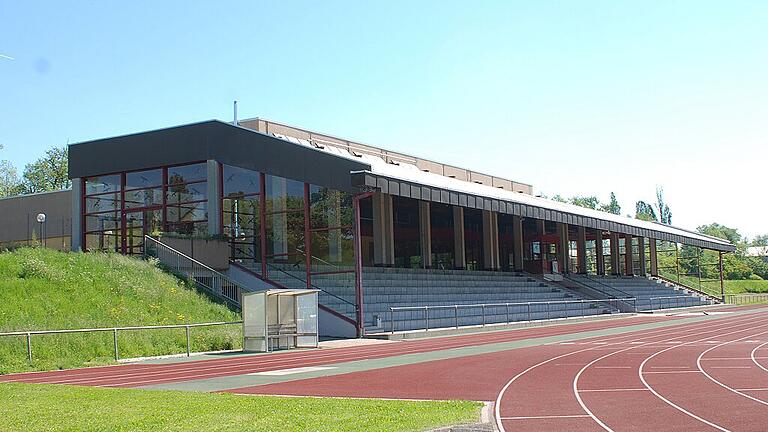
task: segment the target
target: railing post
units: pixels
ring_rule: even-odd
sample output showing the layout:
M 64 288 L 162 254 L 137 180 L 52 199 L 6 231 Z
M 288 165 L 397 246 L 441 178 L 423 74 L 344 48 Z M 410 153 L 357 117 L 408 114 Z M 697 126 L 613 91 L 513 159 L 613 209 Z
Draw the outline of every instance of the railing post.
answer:
M 510 324 L 509 304 L 510 303 L 506 303 L 506 320 L 507 324 Z
M 113 332 L 114 353 L 115 361 L 119 361 L 118 337 L 118 329 L 114 327 Z
M 185 328 L 186 338 L 186 343 L 187 357 L 190 357 L 190 327 L 188 324 Z
M 26 336 L 27 346 L 27 350 L 28 362 L 32 364 L 32 356 L 31 337 L 31 333 L 28 332 Z
M 547 320 L 550 320 L 551 318 L 550 305 L 550 301 L 548 301 L 546 302 L 547 316 Z
M 427 306 L 424 307 L 425 315 L 425 321 L 426 327 L 425 331 L 428 331 L 429 329 L 429 313 L 428 311 L 429 307 Z
M 394 334 L 395 330 L 394 312 L 394 308 L 390 308 L 390 315 L 391 329 L 391 333 Z
M 458 313 L 458 305 L 454 305 L 454 314 L 455 326 L 457 330 L 459 328 Z
M 529 302 L 527 302 L 527 314 L 528 320 L 530 323 L 531 319 L 531 303 Z
M 485 304 L 483 304 L 481 305 L 482 317 L 482 326 L 484 327 L 486 324 L 485 308 Z

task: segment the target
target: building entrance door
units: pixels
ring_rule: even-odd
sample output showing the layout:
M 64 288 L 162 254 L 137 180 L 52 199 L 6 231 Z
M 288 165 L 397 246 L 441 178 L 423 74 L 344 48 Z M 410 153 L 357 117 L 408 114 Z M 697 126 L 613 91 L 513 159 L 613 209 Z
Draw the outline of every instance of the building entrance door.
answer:
M 159 209 L 143 209 L 135 211 L 127 211 L 124 216 L 123 227 L 123 239 L 122 250 L 124 254 L 131 255 L 141 255 L 144 251 L 144 236 L 161 231 L 162 227 L 162 211 Z

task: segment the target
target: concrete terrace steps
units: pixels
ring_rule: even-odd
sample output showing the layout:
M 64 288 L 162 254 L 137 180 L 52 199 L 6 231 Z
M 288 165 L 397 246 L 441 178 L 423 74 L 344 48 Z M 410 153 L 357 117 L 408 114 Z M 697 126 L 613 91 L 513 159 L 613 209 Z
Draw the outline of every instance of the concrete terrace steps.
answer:
M 582 284 L 597 290 L 605 289 L 606 285 L 610 287 L 627 293 L 636 298 L 636 303 L 638 310 L 648 310 L 662 308 L 705 305 L 711 303 L 708 299 L 696 293 L 681 289 L 673 285 L 642 277 L 591 276 L 577 275 L 569 275 L 570 278 Z M 657 297 L 675 297 L 668 299 L 661 299 Z

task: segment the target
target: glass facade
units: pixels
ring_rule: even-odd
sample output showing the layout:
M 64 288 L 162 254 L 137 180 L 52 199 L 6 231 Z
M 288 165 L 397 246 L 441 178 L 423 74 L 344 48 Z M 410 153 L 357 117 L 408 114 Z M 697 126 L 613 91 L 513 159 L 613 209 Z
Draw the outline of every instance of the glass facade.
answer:
M 207 235 L 207 178 L 206 162 L 193 164 L 119 173 L 85 178 L 83 182 L 83 249 L 92 251 L 97 250 L 136 254 L 143 253 L 144 235 L 162 232 L 171 232 L 189 235 Z
M 430 203 L 431 242 L 432 250 L 432 267 L 442 269 L 450 269 L 454 267 L 454 254 L 455 248 L 454 229 L 453 210 L 451 206 L 446 204 Z
M 393 224 L 395 267 L 415 268 L 419 268 L 423 267 L 421 251 L 419 214 L 419 201 L 414 199 L 401 197 L 392 197 L 393 209 Z
M 470 270 L 484 270 L 483 229 L 483 215 L 482 210 L 472 209 L 464 209 L 464 234 L 465 250 L 466 268 Z

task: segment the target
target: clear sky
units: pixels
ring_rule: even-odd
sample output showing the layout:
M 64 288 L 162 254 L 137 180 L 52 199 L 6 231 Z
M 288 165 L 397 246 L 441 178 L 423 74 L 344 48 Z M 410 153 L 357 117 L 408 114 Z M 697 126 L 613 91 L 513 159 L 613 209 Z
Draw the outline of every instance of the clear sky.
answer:
M 232 120 L 231 102 L 238 99 L 241 118 L 258 116 L 434 159 L 533 184 L 537 191 L 550 195 L 597 195 L 604 200 L 615 190 L 625 213 L 633 213 L 636 199 L 653 200 L 656 184 L 664 186 L 675 224 L 689 229 L 713 221 L 736 227 L 749 236 L 768 232 L 766 190 L 768 143 L 768 2 L 762 1 L 413 1 L 220 1 L 0 1 L 0 129 L 1 159 L 11 159 L 20 168 L 52 146 L 208 119 Z

